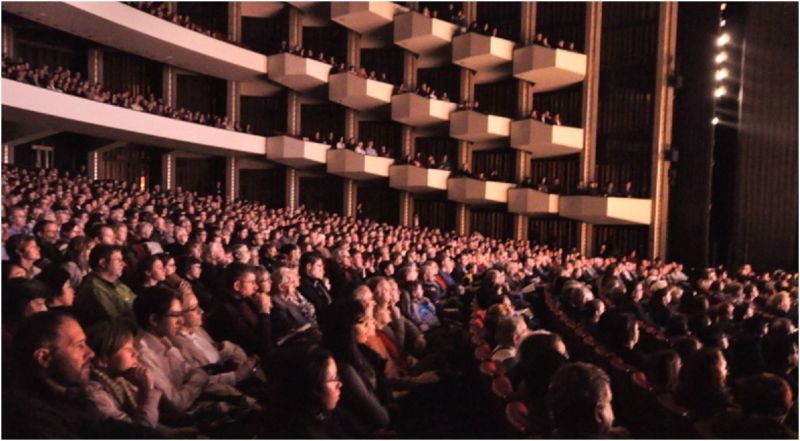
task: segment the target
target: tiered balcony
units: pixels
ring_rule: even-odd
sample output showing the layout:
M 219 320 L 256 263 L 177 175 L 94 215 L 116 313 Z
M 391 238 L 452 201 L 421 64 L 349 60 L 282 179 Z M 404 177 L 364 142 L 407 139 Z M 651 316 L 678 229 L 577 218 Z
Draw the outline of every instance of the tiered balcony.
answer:
M 652 204 L 650 199 L 590 196 L 560 196 L 560 216 L 600 225 L 650 225 Z
M 392 120 L 414 127 L 425 127 L 448 122 L 450 119 L 450 114 L 456 110 L 457 106 L 455 103 L 431 99 L 420 96 L 414 93 L 407 93 L 393 96 L 391 100 L 392 108 Z
M 417 12 L 411 12 L 399 15 L 394 19 L 394 43 L 403 48 L 420 56 L 417 62 L 419 68 L 436 67 L 447 64 L 450 60 L 450 53 L 451 43 L 458 30 L 458 26 L 450 22 L 425 16 Z
M 513 188 L 508 191 L 508 208 L 510 212 L 518 214 L 529 215 L 555 215 L 559 213 L 559 195 L 546 193 L 536 190 L 528 188 Z
M 479 150 L 486 148 L 493 148 L 503 143 L 505 138 L 510 136 L 511 119 L 499 116 L 485 114 L 471 110 L 453 112 L 450 116 L 450 137 L 465 141 L 477 143 L 473 148 Z
M 287 136 L 276 136 L 267 138 L 267 159 L 295 168 L 303 168 L 316 166 L 327 162 L 327 152 L 330 146 L 323 144 L 307 141 Z
M 530 152 L 533 158 L 543 158 L 561 156 L 582 152 L 583 146 L 583 129 L 572 127 L 547 124 L 533 119 L 526 119 L 511 122 L 511 146 L 517 149 Z
M 303 93 L 308 93 L 328 83 L 331 66 L 330 64 L 288 53 L 281 53 L 269 57 L 269 79 L 275 82 L 285 86 L 295 91 Z
M 451 171 L 435 169 L 428 169 L 411 165 L 396 165 L 389 168 L 390 187 L 397 189 L 414 193 L 424 192 L 441 191 L 448 189 L 448 179 Z
M 372 110 L 391 103 L 392 95 L 394 86 L 388 83 L 362 78 L 350 73 L 345 72 L 332 75 L 329 78 L 329 99 L 342 105 L 349 108 L 361 111 Z
M 333 2 L 331 5 L 331 19 L 335 22 L 362 35 L 370 34 L 392 23 L 395 15 L 402 12 L 407 12 L 409 9 L 392 2 Z
M 341 149 L 332 149 L 327 152 L 327 171 L 328 173 L 355 180 L 366 180 L 380 178 L 386 178 L 390 176 L 389 169 L 395 159 L 363 155 L 349 150 Z
M 504 204 L 508 202 L 508 190 L 514 187 L 514 184 L 502 182 L 490 181 L 483 181 L 476 179 L 464 177 L 453 178 L 448 180 L 448 199 L 454 201 L 471 205 L 479 205 Z
M 218 154 L 245 153 L 263 156 L 266 152 L 266 137 L 231 131 L 132 110 L 29 85 L 4 78 L 2 82 L 2 103 L 3 119 L 33 125 L 74 132 L 98 137 L 175 149 L 191 150 L 200 153 Z
M 266 56 L 185 28 L 119 2 L 2 2 L 3 10 L 98 43 L 163 63 L 219 78 L 243 81 L 261 79 L 267 74 L 268 60 Z
M 563 49 L 548 48 L 538 45 L 534 45 L 514 50 L 513 55 L 513 76 L 519 79 L 535 83 L 534 89 L 536 93 L 559 89 L 583 81 L 586 74 L 586 55 Z
M 476 84 L 492 83 L 511 76 L 512 63 L 515 42 L 509 40 L 484 35 L 473 32 L 454 37 L 452 45 L 452 63 L 476 71 L 475 80 Z

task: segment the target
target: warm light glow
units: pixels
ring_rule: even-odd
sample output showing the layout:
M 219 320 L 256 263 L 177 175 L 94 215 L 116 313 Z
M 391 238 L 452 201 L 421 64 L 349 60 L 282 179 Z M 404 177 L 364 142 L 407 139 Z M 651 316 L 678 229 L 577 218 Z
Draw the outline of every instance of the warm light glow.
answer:
M 727 7 L 727 3 L 724 2 L 720 4 L 720 9 L 721 11 L 725 11 Z
M 715 78 L 718 82 L 728 77 L 729 73 L 728 69 L 724 68 L 720 69 L 718 69 L 715 74 Z
M 714 117 L 711 122 L 712 124 L 713 125 L 717 125 L 720 121 L 718 117 Z
M 720 52 L 715 58 L 715 62 L 718 64 L 723 62 L 727 60 L 728 59 L 728 55 L 727 52 Z
M 714 92 L 714 96 L 718 98 L 723 96 L 727 93 L 727 89 L 723 86 L 719 86 L 721 87 L 717 87 Z
M 717 40 L 717 45 L 721 47 L 724 46 L 730 42 L 730 38 L 729 34 L 725 33 L 721 35 L 720 35 Z
M 726 25 L 726 21 L 725 19 L 721 19 L 720 22 L 720 27 L 725 27 Z
M 146 189 L 146 181 L 147 179 L 145 175 L 142 175 L 139 177 L 139 181 L 140 191 L 145 191 Z

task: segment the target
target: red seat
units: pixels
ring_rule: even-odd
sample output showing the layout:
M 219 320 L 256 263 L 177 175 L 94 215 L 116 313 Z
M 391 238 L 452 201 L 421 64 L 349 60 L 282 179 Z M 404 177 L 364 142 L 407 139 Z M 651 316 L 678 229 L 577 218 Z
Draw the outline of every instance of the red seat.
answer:
M 497 369 L 497 364 L 492 360 L 484 360 L 480 365 L 480 372 L 485 375 L 493 377 L 498 374 Z
M 480 309 L 482 310 L 477 310 L 473 312 L 473 316 L 481 320 L 484 320 L 486 315 L 486 310 L 484 310 Z
M 505 413 L 506 421 L 517 431 L 521 433 L 528 433 L 528 408 L 524 403 L 516 401 L 507 404 L 505 408 Z
M 475 358 L 481 361 L 488 360 L 491 356 L 491 348 L 485 342 L 476 347 L 474 354 Z
M 512 383 L 507 376 L 501 374 L 501 375 L 494 379 L 492 383 L 492 391 L 495 395 L 497 397 L 504 400 L 511 394 L 514 392 Z

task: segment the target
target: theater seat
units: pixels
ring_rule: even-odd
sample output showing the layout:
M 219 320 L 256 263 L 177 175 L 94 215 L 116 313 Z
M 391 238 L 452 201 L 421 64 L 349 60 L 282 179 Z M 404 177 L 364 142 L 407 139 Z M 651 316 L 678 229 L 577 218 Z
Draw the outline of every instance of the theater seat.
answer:
M 488 344 L 483 343 L 475 348 L 474 355 L 477 360 L 482 361 L 488 360 L 491 356 L 491 349 Z
M 524 403 L 516 401 L 507 404 L 505 408 L 505 414 L 506 420 L 511 427 L 518 432 L 524 434 L 528 433 L 528 409 Z
M 481 373 L 488 376 L 493 377 L 498 374 L 497 369 L 497 365 L 494 361 L 490 360 L 486 360 L 481 363 L 479 368 Z
M 492 385 L 492 391 L 497 398 L 504 400 L 511 394 L 514 392 L 513 386 L 509 378 L 502 374 L 493 380 Z

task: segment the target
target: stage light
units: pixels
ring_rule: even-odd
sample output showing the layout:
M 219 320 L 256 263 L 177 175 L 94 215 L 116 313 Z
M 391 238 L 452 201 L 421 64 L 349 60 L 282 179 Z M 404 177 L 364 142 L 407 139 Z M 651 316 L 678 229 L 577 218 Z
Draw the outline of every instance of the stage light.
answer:
M 712 125 L 717 125 L 720 121 L 718 117 L 714 117 L 711 121 Z
M 724 86 L 720 86 L 716 88 L 714 92 L 714 96 L 717 98 L 724 96 L 727 92 L 727 90 Z
M 716 55 L 715 60 L 716 63 L 719 64 L 727 60 L 728 59 L 728 55 L 727 52 L 720 52 L 720 53 Z
M 717 46 L 721 47 L 726 45 L 730 41 L 730 37 L 728 33 L 723 33 L 725 34 L 720 35 L 717 40 Z
M 720 4 L 720 11 L 725 11 L 727 7 L 727 3 L 724 2 Z
M 715 74 L 715 78 L 718 82 L 728 77 L 729 74 L 728 69 L 724 68 L 720 69 L 718 69 Z

